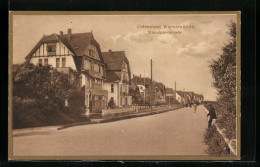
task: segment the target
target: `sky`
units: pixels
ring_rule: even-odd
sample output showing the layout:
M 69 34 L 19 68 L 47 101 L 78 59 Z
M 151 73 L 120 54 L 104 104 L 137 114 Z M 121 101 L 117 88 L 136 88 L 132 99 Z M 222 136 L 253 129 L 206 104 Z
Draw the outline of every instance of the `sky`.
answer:
M 105 52 L 110 49 L 113 51 L 125 51 L 127 57 L 130 63 L 131 74 L 139 75 L 149 77 L 151 72 L 150 61 L 153 60 L 153 80 L 164 83 L 168 87 L 174 88 L 175 80 L 177 90 L 193 91 L 204 95 L 205 100 L 216 100 L 217 96 L 216 90 L 212 86 L 212 76 L 210 72 L 209 66 L 213 59 L 217 59 L 222 52 L 221 48 L 227 43 L 230 38 L 227 32 L 230 21 L 236 22 L 236 15 L 232 14 L 175 14 L 167 15 L 13 15 L 13 64 L 24 62 L 27 55 L 41 38 L 43 34 L 48 35 L 55 33 L 59 34 L 61 30 L 66 34 L 68 29 L 72 28 L 72 33 L 93 32 L 94 37 L 101 47 L 101 51 Z M 173 33 L 157 34 L 148 33 L 152 31 L 158 32 L 161 31 Z M 190 26 L 191 28 L 180 28 L 176 26 Z M 165 25 L 175 26 L 171 28 L 164 28 Z M 139 28 L 143 26 L 147 28 Z

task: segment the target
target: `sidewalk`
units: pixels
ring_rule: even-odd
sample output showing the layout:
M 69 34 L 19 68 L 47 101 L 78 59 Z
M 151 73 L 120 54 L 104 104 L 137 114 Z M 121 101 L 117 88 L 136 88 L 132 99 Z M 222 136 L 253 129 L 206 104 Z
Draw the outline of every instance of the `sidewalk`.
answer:
M 79 122 L 71 124 L 55 126 L 37 127 L 33 128 L 17 129 L 13 130 L 13 137 L 26 136 L 34 135 L 39 134 L 48 134 L 58 130 L 60 130 L 71 127 L 84 125 L 91 124 L 95 124 L 104 123 L 122 120 L 125 119 L 129 119 L 133 118 L 140 117 L 157 114 L 162 113 L 173 110 L 176 110 L 183 107 L 172 107 L 168 108 L 168 107 L 166 108 L 153 108 L 153 111 L 151 112 L 141 112 L 129 115 L 122 116 L 113 118 L 105 119 L 91 119 L 91 121 L 89 122 Z
M 38 134 L 47 134 L 53 131 L 55 131 L 60 127 L 62 126 L 47 126 L 45 127 L 38 127 L 32 128 L 18 129 L 14 129 L 13 132 L 13 137 L 24 136 L 28 136 Z

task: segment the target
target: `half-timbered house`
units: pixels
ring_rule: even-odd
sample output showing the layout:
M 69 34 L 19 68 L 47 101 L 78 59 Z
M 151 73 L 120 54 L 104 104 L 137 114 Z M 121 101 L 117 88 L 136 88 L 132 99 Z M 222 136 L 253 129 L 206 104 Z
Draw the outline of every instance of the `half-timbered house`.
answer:
M 73 34 L 71 29 L 68 29 L 68 33 L 64 35 L 62 31 L 58 34 L 44 35 L 26 57 L 26 62 L 39 66 L 43 66 L 48 65 L 52 67 L 58 71 L 66 73 L 70 73 L 70 71 L 76 71 L 80 76 L 79 86 L 85 87 L 85 100 L 86 114 L 101 112 L 103 108 L 107 108 L 107 96 L 108 92 L 103 89 L 103 81 L 106 75 L 106 72 L 103 59 L 101 55 L 101 51 L 99 43 L 94 39 L 92 32 L 82 33 L 75 33 Z

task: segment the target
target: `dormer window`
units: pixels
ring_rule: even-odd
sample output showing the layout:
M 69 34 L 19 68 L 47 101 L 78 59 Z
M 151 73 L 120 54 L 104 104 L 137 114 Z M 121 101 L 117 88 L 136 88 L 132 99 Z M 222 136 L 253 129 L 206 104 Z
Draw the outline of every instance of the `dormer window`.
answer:
M 56 55 L 56 43 L 48 43 L 47 46 L 47 51 L 48 55 Z

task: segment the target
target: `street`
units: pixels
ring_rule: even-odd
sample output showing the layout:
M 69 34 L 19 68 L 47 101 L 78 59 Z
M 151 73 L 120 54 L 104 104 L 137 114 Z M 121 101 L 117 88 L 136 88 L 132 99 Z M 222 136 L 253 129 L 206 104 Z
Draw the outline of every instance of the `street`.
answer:
M 18 136 L 13 138 L 13 156 L 68 156 L 113 155 L 204 155 L 206 154 L 204 150 L 208 147 L 203 143 L 203 134 L 207 126 L 207 118 L 203 107 L 199 106 L 195 114 L 193 108 L 183 108 L 159 114 L 136 118 L 117 121 L 113 122 L 98 124 L 93 124 L 73 127 L 61 130 L 54 131 L 46 134 L 39 134 L 23 136 Z

